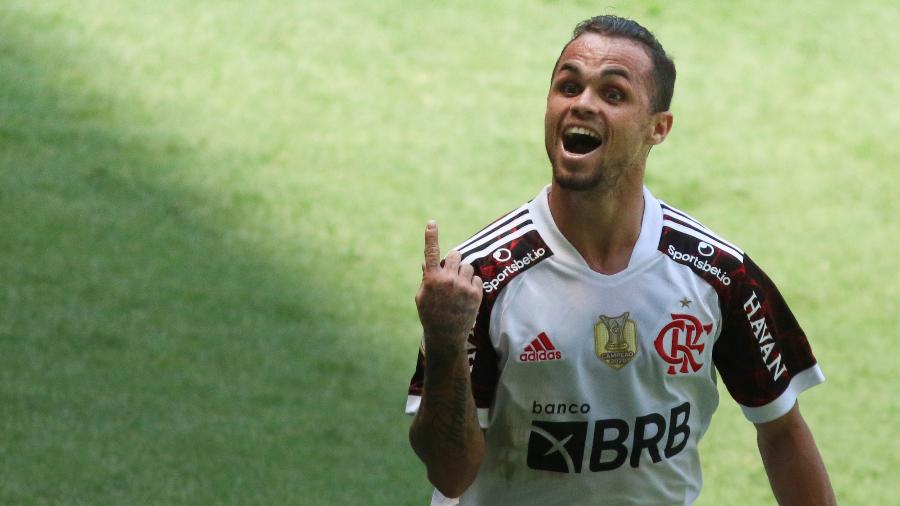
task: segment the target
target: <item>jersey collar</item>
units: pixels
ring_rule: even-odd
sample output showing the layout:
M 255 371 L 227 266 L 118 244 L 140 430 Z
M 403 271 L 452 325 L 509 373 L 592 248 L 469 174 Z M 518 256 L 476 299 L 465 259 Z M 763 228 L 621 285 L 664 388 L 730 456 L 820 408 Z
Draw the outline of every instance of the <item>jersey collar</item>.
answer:
M 590 269 L 587 264 L 571 243 L 565 238 L 556 225 L 549 210 L 548 196 L 551 185 L 547 185 L 529 204 L 535 225 L 543 238 L 558 260 L 590 272 L 598 276 L 615 277 L 631 272 L 649 262 L 657 256 L 657 248 L 662 228 L 662 211 L 659 201 L 654 197 L 646 186 L 643 187 L 644 209 L 639 237 L 632 252 L 628 265 L 625 270 L 610 276 L 598 273 Z

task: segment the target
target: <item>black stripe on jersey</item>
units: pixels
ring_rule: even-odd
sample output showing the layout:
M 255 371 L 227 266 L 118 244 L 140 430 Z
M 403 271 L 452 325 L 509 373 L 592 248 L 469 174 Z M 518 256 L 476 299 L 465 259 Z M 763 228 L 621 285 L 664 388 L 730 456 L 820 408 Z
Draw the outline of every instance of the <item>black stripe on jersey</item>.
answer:
M 678 216 L 678 217 L 663 214 L 663 221 L 670 221 L 684 226 L 698 233 L 713 239 L 717 238 L 709 231 L 704 228 L 697 225 L 696 223 Z
M 662 208 L 669 211 L 690 222 L 696 227 L 704 228 L 700 222 L 692 217 L 681 211 L 662 202 L 659 202 Z
M 502 244 L 508 242 L 507 238 L 514 235 L 522 229 L 533 224 L 532 219 L 526 219 L 526 220 L 500 235 L 491 238 L 478 248 L 467 251 L 460 250 L 464 263 L 466 259 L 472 256 L 476 256 L 480 253 L 492 249 L 492 245 L 496 245 L 499 241 Z
M 526 205 L 519 213 L 513 212 L 498 219 L 498 220 L 484 228 L 469 239 L 457 247 L 456 249 L 461 252 L 470 245 L 479 240 L 492 234 L 497 233 L 495 232 L 513 221 L 530 212 Z
M 721 243 L 733 249 L 742 255 L 745 254 L 741 249 L 728 241 L 722 238 L 693 218 L 679 210 L 665 204 L 661 202 L 661 206 L 665 211 L 666 209 L 677 216 L 671 216 L 663 213 L 663 220 L 673 221 L 707 236 L 712 239 Z

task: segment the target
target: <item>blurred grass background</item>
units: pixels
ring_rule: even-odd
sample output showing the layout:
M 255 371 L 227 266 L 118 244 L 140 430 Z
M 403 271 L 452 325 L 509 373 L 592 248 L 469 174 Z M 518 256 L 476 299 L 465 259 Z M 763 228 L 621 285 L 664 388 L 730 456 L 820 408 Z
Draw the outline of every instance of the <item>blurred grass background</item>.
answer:
M 602 12 L 633 16 L 656 33 L 678 65 L 673 135 L 650 156 L 647 182 L 656 195 L 689 212 L 748 251 L 776 280 L 810 337 L 828 381 L 800 398 L 842 504 L 891 504 L 900 493 L 891 471 L 900 465 L 896 371 L 899 281 L 894 264 L 900 238 L 898 167 L 900 11 L 894 2 L 661 2 L 462 1 L 437 3 L 321 1 L 35 1 L 5 0 L 0 7 L 0 231 L 0 504 L 426 504 L 430 488 L 408 444 L 402 407 L 420 336 L 412 298 L 418 283 L 422 228 L 426 218 L 439 218 L 444 248 L 459 242 L 496 216 L 530 198 L 550 179 L 543 149 L 542 114 L 551 66 L 576 21 Z M 723 390 L 722 405 L 701 447 L 706 484 L 698 504 L 774 504 L 755 447 L 753 429 Z

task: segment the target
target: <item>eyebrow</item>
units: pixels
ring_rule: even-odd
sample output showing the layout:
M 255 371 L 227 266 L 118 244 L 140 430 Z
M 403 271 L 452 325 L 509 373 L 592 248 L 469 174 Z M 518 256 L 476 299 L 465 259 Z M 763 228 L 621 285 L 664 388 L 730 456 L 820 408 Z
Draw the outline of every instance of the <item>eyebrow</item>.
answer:
M 614 67 L 606 67 L 601 71 L 600 76 L 602 78 L 613 76 L 618 76 L 630 81 L 631 79 L 631 74 L 625 69 L 621 67 Z M 562 64 L 557 72 L 557 74 L 567 71 L 578 75 L 582 74 L 581 67 L 571 62 L 567 62 Z

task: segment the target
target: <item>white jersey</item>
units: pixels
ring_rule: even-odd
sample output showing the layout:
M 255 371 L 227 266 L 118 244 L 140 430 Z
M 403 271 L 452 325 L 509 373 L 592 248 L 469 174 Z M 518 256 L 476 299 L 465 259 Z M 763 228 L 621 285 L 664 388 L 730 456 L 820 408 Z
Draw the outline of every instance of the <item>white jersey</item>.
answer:
M 824 380 L 804 334 L 774 285 L 746 254 L 683 213 L 655 199 L 645 188 L 641 231 L 627 268 L 611 276 L 594 272 L 556 227 L 549 211 L 546 187 L 535 199 L 493 223 L 459 247 L 464 262 L 471 263 L 484 282 L 484 297 L 469 342 L 473 394 L 486 438 L 486 452 L 476 480 L 460 499 L 461 505 L 534 504 L 690 504 L 697 498 L 702 484 L 698 445 L 718 404 L 716 384 L 717 371 L 750 422 L 767 422 L 788 412 L 800 392 Z M 407 413 L 416 412 L 422 394 L 424 359 L 421 354 L 408 392 Z

